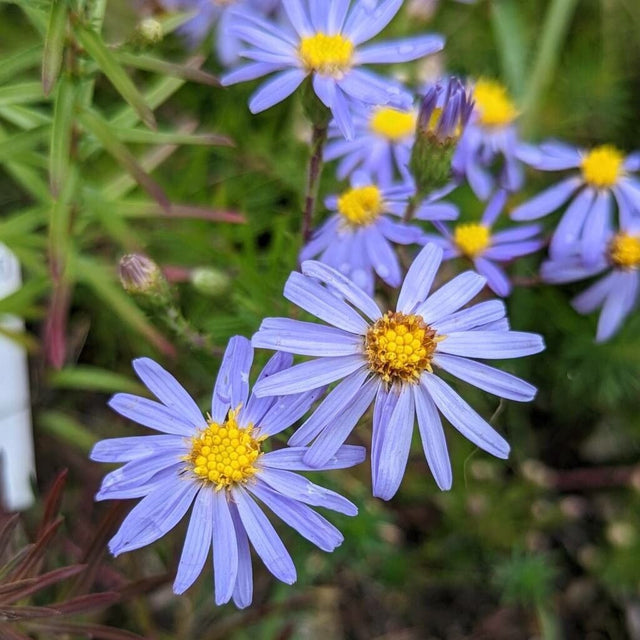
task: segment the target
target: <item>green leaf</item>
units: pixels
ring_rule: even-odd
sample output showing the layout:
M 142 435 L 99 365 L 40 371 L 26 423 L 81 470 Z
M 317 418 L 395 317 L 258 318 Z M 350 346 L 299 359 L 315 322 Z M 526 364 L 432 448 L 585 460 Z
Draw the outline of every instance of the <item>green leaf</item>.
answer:
M 145 387 L 127 377 L 98 367 L 78 365 L 73 367 L 51 372 L 48 379 L 49 384 L 54 387 L 60 388 L 101 392 L 107 393 L 126 392 L 141 395 L 148 395 Z
M 22 72 L 35 66 L 42 60 L 42 48 L 39 44 L 23 50 L 11 56 L 4 57 L 0 70 L 0 85 L 8 80 L 16 76 Z
M 132 177 L 144 189 L 162 206 L 167 209 L 170 205 L 169 200 L 162 188 L 152 179 L 129 150 L 117 139 L 109 124 L 104 121 L 95 111 L 84 110 L 79 115 L 79 119 L 83 126 L 98 139 L 105 149 Z
M 150 144 L 195 145 L 210 146 L 216 145 L 233 146 L 232 142 L 228 137 L 209 133 L 192 134 L 177 132 L 155 132 L 144 129 L 137 129 L 114 127 L 110 127 L 120 141 L 131 143 Z
M 192 65 L 185 65 L 170 63 L 166 61 L 152 56 L 121 51 L 115 54 L 118 60 L 124 65 L 147 71 L 155 72 L 163 76 L 173 76 L 200 83 L 211 86 L 219 87 L 220 85 L 218 78 Z
M 54 117 L 51 129 L 50 159 L 49 164 L 51 190 L 54 196 L 58 194 L 69 173 L 71 140 L 76 107 L 77 86 L 71 77 L 64 75 L 59 84 L 54 105 Z
M 17 331 L 0 326 L 0 335 L 23 347 L 25 349 L 30 353 L 36 352 L 38 348 L 38 344 L 35 338 L 30 334 L 22 330 Z
M 73 448 L 78 449 L 87 455 L 97 440 L 97 437 L 75 419 L 67 414 L 56 411 L 45 411 L 40 414 L 38 420 L 38 426 L 44 431 L 68 444 Z
M 0 87 L 0 106 L 30 103 L 42 101 L 44 97 L 41 84 L 38 82 L 24 82 L 6 86 Z
M 55 84 L 59 75 L 62 64 L 66 33 L 68 4 L 67 0 L 52 0 L 52 4 L 49 19 L 47 32 L 45 40 L 42 67 L 42 85 L 45 96 L 49 95 Z
M 8 105 L 4 106 L 0 106 L 0 116 L 9 122 L 22 129 L 33 129 L 51 123 L 51 116 L 38 109 L 22 105 Z
M 49 228 L 49 250 L 53 268 L 59 272 L 63 271 L 66 260 L 70 247 L 70 236 L 71 202 L 75 195 L 78 184 L 78 172 L 73 170 L 68 173 L 68 176 L 52 205 L 51 210 Z
M 49 283 L 47 278 L 31 278 L 18 290 L 0 300 L 0 315 L 7 314 L 29 319 L 42 316 L 42 309 L 36 304 L 43 294 L 49 287 Z
M 14 162 L 20 159 L 21 155 L 25 152 L 34 150 L 37 145 L 47 138 L 48 131 L 48 127 L 41 127 L 41 128 L 15 134 L 1 142 L 0 143 L 0 163 Z
M 143 336 L 165 354 L 174 354 L 174 348 L 149 322 L 143 313 L 132 301 L 127 295 L 113 280 L 112 271 L 109 267 L 87 257 L 78 257 L 74 264 L 75 274 L 78 280 L 89 286 L 108 308 L 132 328 Z
M 162 31 L 165 36 L 173 32 L 197 15 L 197 11 L 191 10 L 193 11 L 179 12 L 175 12 L 162 14 L 156 18 L 162 26 Z
M 156 124 L 154 115 L 144 98 L 140 93 L 113 54 L 104 44 L 99 34 L 85 27 L 78 27 L 76 33 L 82 45 L 125 100 L 136 112 L 144 123 L 151 129 L 156 129 Z

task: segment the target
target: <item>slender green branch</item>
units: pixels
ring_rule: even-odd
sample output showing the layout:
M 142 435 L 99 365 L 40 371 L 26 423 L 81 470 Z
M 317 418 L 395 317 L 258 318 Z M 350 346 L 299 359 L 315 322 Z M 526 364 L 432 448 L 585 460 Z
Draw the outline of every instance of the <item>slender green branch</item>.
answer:
M 313 222 L 317 199 L 320 180 L 323 167 L 323 157 L 325 144 L 327 139 L 328 126 L 324 123 L 313 125 L 311 148 L 311 155 L 309 160 L 303 219 L 302 230 L 303 241 L 306 243 L 310 240 L 313 228 Z

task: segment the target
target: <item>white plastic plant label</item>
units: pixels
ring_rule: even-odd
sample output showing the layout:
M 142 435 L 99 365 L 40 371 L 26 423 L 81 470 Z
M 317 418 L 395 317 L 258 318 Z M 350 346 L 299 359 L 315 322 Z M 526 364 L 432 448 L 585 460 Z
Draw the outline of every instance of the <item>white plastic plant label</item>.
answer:
M 0 494 L 4 509 L 11 511 L 23 510 L 32 504 L 33 498 L 31 484 L 35 471 L 31 418 L 27 357 L 24 348 L 0 333 Z M 0 242 L 0 300 L 19 289 L 21 285 L 20 267 L 16 257 Z M 23 327 L 23 321 L 16 316 L 0 316 L 0 326 L 11 331 L 20 331 Z

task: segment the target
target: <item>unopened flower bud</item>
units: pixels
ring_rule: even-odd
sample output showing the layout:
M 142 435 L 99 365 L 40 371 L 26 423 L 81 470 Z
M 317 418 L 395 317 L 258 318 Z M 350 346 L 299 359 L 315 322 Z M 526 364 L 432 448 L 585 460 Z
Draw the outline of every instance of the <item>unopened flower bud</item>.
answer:
M 419 113 L 416 138 L 411 157 L 411 169 L 420 193 L 426 194 L 447 184 L 451 176 L 451 163 L 456 146 L 473 110 L 473 102 L 459 79 L 452 77 L 429 87 L 423 98 Z
M 153 18 L 145 18 L 138 23 L 135 34 L 135 38 L 140 44 L 153 45 L 157 44 L 162 41 L 164 34 L 162 24 L 157 20 Z
M 119 265 L 119 274 L 121 283 L 126 292 L 133 294 L 150 294 L 157 293 L 164 288 L 165 281 L 160 269 L 156 263 L 149 258 L 141 254 L 129 254 L 121 258 Z
M 230 284 L 230 280 L 226 273 L 212 268 L 196 268 L 191 273 L 191 282 L 195 289 L 206 295 L 214 297 L 223 294 L 228 288 Z

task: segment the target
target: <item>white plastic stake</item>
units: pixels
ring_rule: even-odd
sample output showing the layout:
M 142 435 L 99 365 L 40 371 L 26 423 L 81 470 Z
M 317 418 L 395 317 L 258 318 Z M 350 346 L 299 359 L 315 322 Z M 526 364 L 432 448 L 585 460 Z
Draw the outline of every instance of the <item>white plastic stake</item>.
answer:
M 35 472 L 27 358 L 25 349 L 5 336 L 0 335 L 0 495 L 3 507 L 9 511 L 25 510 L 32 504 L 34 499 L 31 487 L 31 482 Z M 20 267 L 16 257 L 0 242 L 0 300 L 19 289 L 21 285 Z M 0 326 L 11 331 L 21 331 L 24 325 L 22 319 L 12 316 L 0 316 Z

